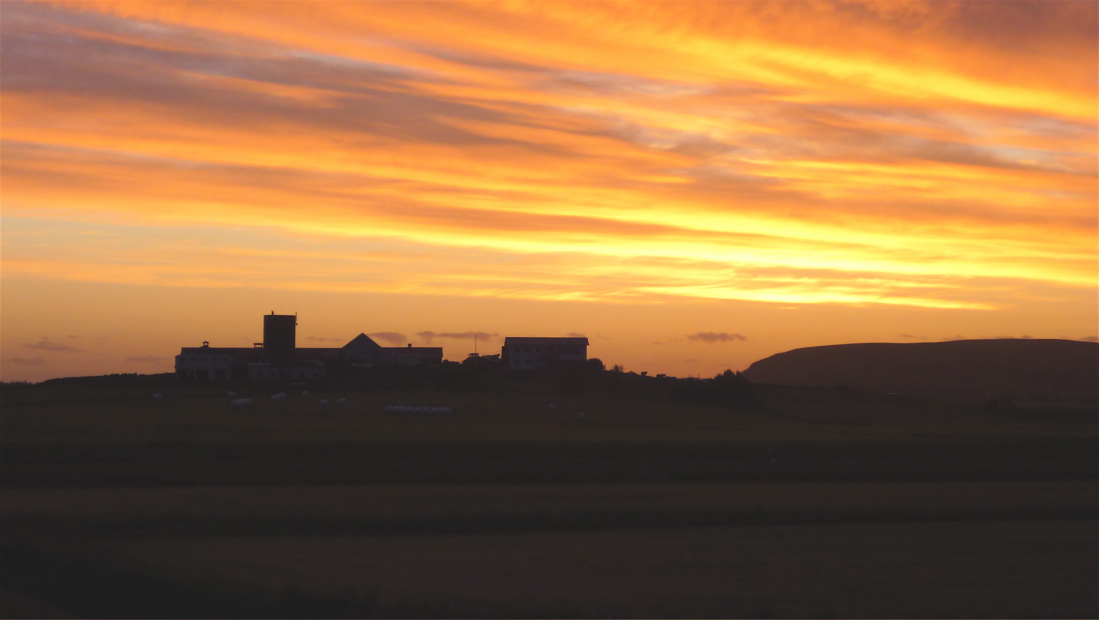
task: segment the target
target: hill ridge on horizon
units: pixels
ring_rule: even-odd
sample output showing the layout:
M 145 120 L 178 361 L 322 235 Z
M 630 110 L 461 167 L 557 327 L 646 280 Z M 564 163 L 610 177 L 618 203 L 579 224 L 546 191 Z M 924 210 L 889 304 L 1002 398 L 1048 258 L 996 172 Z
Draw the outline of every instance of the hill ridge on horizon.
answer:
M 742 374 L 753 382 L 762 383 L 832 387 L 837 386 L 931 398 L 973 402 L 994 398 L 1030 402 L 1064 402 L 1096 404 L 1099 399 L 1099 342 L 1053 339 L 998 338 L 902 343 L 879 342 L 835 344 L 800 348 L 776 354 L 753 363 Z

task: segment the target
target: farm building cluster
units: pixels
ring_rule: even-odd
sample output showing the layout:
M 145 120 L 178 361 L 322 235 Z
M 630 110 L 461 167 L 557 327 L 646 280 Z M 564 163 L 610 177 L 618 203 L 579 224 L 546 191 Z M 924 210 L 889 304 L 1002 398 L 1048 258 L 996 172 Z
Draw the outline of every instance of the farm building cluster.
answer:
M 241 380 L 256 381 L 302 381 L 323 378 L 335 369 L 351 367 L 436 366 L 444 361 L 442 347 L 382 347 L 363 332 L 340 348 L 303 348 L 296 345 L 297 315 L 278 315 L 273 312 L 264 316 L 263 340 L 250 347 L 213 347 L 206 341 L 199 347 L 183 347 L 175 359 L 175 375 L 181 379 L 219 381 Z M 587 361 L 588 339 L 583 337 L 506 337 L 500 355 L 482 356 L 483 360 L 497 361 L 510 370 L 538 370 L 560 363 Z

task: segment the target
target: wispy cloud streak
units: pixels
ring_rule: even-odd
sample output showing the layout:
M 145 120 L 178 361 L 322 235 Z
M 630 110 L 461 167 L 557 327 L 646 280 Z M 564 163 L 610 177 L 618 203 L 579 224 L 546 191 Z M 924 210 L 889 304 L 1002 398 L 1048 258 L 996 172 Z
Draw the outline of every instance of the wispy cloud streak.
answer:
M 748 338 L 738 333 L 714 332 L 699 332 L 687 336 L 687 340 L 708 343 L 719 343 L 739 341 L 743 342 Z
M 477 340 L 484 342 L 489 342 L 499 340 L 500 334 L 493 332 L 493 333 L 477 331 L 457 332 L 446 332 L 420 331 L 415 334 L 429 343 L 436 339 Z
M 373 339 L 382 341 L 392 345 L 397 345 L 405 343 L 408 340 L 405 334 L 394 332 L 373 332 L 367 335 Z
M 657 301 L 672 298 L 980 309 L 1008 308 L 1030 287 L 1094 288 L 1097 276 L 1096 6 L 1081 2 L 917 3 L 764 2 L 603 4 L 535 3 L 200 3 L 5 2 L 2 38 L 5 217 L 80 223 L 107 230 L 124 218 L 156 237 L 180 227 L 231 232 L 143 245 L 139 234 L 87 239 L 69 247 L 23 230 L 5 238 L 5 274 L 189 286 L 283 285 L 304 290 L 348 290 L 541 299 Z M 299 259 L 296 279 L 263 257 L 285 251 Z
M 35 343 L 24 343 L 23 347 L 54 353 L 78 353 L 83 352 L 79 349 L 71 346 L 58 343 L 48 338 L 44 337 Z

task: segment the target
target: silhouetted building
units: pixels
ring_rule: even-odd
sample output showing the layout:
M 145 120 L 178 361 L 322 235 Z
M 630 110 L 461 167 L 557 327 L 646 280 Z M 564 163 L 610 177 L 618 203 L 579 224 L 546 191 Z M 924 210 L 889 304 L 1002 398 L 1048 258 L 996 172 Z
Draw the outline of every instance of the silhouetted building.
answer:
M 296 348 L 297 315 L 277 315 L 273 313 L 264 317 L 264 341 L 249 348 L 213 348 L 205 341 L 201 347 L 184 347 L 176 358 L 176 378 L 208 381 L 239 380 L 264 381 L 287 380 L 295 381 L 316 379 L 326 376 L 334 367 L 419 366 L 438 365 L 442 363 L 443 351 L 441 347 L 382 347 L 362 333 L 340 348 Z
M 354 364 L 362 366 L 428 366 L 441 364 L 443 359 L 443 347 L 414 347 L 410 344 L 404 347 L 382 347 L 375 342 L 365 334 L 361 333 L 340 350 L 342 358 Z
M 588 339 L 584 337 L 567 337 L 563 338 L 543 337 L 506 337 L 501 356 L 509 370 L 531 370 L 551 367 L 559 362 L 584 362 L 587 358 Z
M 324 364 L 313 361 L 299 362 L 287 365 L 278 365 L 266 362 L 255 362 L 247 364 L 247 380 L 252 381 L 275 381 L 279 380 L 290 381 L 302 381 L 322 378 L 327 375 L 327 369 Z
M 383 359 L 386 365 L 409 366 L 436 365 L 441 364 L 443 357 L 442 347 L 414 347 L 410 343 L 405 347 L 383 348 Z
M 297 315 L 277 315 L 273 312 L 264 316 L 264 338 L 263 342 L 264 356 L 269 363 L 276 365 L 287 365 L 293 363 L 295 356 Z
M 237 349 L 211 348 L 208 342 L 203 342 L 202 347 L 183 348 L 180 355 L 176 355 L 175 366 L 177 378 L 184 379 L 195 379 L 213 381 L 222 381 L 234 379 L 234 369 L 242 369 L 247 362 L 247 357 L 241 353 L 251 353 L 253 349 Z

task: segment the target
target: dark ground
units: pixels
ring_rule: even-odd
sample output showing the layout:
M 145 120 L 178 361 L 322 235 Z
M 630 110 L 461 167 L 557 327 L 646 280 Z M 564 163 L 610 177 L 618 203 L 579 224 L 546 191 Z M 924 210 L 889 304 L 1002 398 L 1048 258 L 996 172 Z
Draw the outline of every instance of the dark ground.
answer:
M 756 388 L 757 402 L 732 408 L 674 399 L 662 383 L 631 378 L 614 392 L 591 388 L 564 396 L 545 385 L 513 385 L 504 390 L 335 390 L 274 403 L 256 386 L 236 386 L 257 400 L 250 410 L 229 409 L 224 388 L 169 384 L 139 387 L 61 384 L 4 390 L 0 422 L 0 616 L 21 617 L 1099 617 L 1099 489 L 1096 411 L 1058 407 L 994 411 L 837 389 Z M 388 404 L 450 405 L 450 417 L 384 413 Z M 317 398 L 342 396 L 349 404 L 320 408 Z

